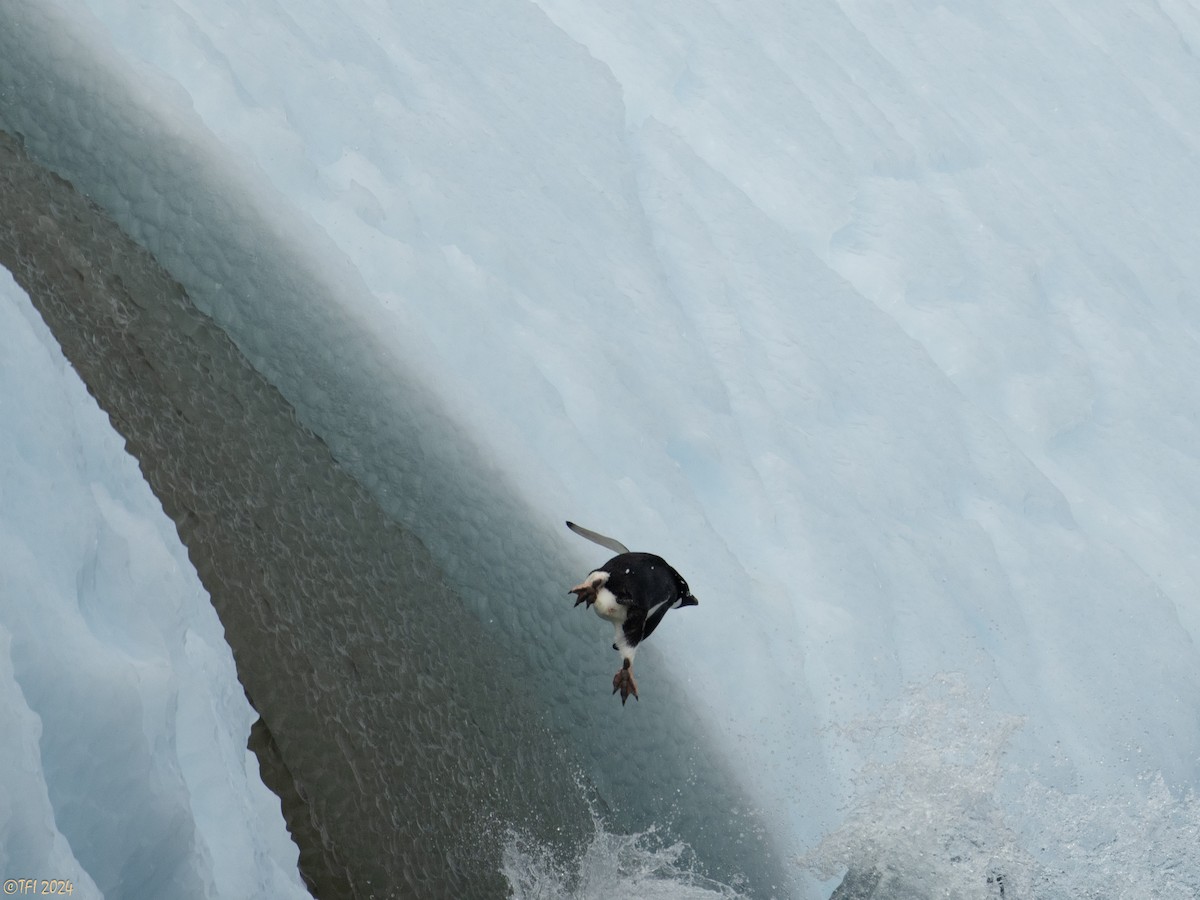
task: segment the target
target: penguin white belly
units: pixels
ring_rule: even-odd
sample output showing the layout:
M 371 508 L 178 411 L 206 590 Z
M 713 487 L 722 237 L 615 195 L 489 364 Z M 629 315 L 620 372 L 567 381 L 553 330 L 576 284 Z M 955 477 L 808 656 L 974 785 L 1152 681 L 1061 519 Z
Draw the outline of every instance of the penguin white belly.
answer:
M 614 627 L 614 649 L 618 650 L 624 658 L 632 662 L 637 649 L 629 645 L 624 633 L 623 626 L 628 614 L 628 607 L 619 603 L 614 594 L 605 587 L 601 587 L 597 592 L 596 598 L 593 607 L 598 616 L 612 623 Z
M 600 587 L 597 593 L 593 608 L 600 617 L 618 626 L 624 623 L 627 616 L 628 607 L 618 603 L 614 594 L 605 587 Z

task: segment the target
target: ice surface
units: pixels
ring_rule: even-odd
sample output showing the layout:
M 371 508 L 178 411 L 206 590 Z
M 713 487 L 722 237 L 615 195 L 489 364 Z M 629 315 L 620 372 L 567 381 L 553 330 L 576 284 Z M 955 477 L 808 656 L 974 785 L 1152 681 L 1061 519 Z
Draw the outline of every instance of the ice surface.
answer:
M 555 845 L 577 843 L 590 825 L 579 784 L 580 758 L 546 727 L 546 696 L 521 660 L 454 596 L 417 538 L 391 521 L 367 492 L 338 465 L 323 442 L 297 422 L 294 410 L 235 349 L 226 334 L 199 312 L 157 262 L 66 182 L 33 163 L 6 135 L 0 133 L 0 262 L 10 266 L 66 355 L 119 431 L 179 534 L 226 630 L 240 679 L 260 716 L 250 739 L 301 849 L 301 872 L 320 897 L 349 897 L 368 884 L 378 897 L 436 893 L 459 900 L 502 892 L 498 833 L 512 823 Z M 644 807 L 674 796 L 680 777 L 647 776 L 635 767 L 620 786 Z M 687 779 L 710 799 L 723 795 L 711 771 Z M 659 760 L 678 758 L 665 753 L 661 714 L 653 722 Z M 677 728 L 669 736 L 684 752 L 697 738 Z M 745 857 L 713 847 L 745 871 Z
M 764 879 L 766 841 L 753 803 L 726 802 L 732 760 L 708 757 L 695 737 L 707 726 L 665 669 L 657 676 L 663 704 L 636 718 L 607 703 L 613 666 L 604 636 L 597 645 L 594 616 L 563 615 L 567 570 L 574 580 L 597 563 L 592 552 L 570 557 L 559 520 L 514 527 L 531 519 L 526 501 L 514 498 L 506 476 L 491 459 L 481 460 L 477 437 L 454 422 L 436 396 L 414 387 L 399 354 L 381 347 L 372 323 L 347 315 L 339 304 L 356 300 L 356 279 L 332 279 L 321 237 L 278 208 L 252 202 L 263 190 L 246 179 L 246 194 L 226 190 L 225 157 L 182 115 L 166 111 L 161 122 L 143 91 L 78 53 L 85 70 L 38 67 L 79 29 L 39 5 L 12 30 L 3 58 L 20 97 L 43 92 L 59 98 L 85 92 L 87 103 L 53 106 L 79 114 L 93 144 L 122 148 L 105 157 L 101 169 L 131 179 L 126 187 L 98 186 L 76 172 L 76 184 L 104 203 L 189 278 L 199 271 L 219 276 L 191 281 L 191 296 L 228 324 L 235 319 L 247 327 L 236 332 L 242 348 L 265 372 L 298 389 L 288 397 L 310 424 L 332 415 L 340 426 L 321 435 L 342 466 L 356 472 L 394 516 L 418 534 L 488 626 L 496 630 L 494 644 L 508 654 L 523 654 L 538 677 L 530 694 L 595 767 L 588 778 L 603 794 L 612 822 L 643 829 L 668 811 L 674 826 L 689 837 L 715 869 Z M 68 116 L 47 146 L 64 171 L 63 161 L 98 161 L 95 151 L 77 155 L 79 122 Z M 59 126 L 14 107 L 14 129 L 29 137 Z M 714 804 L 730 812 L 719 829 L 706 821 Z M 642 656 L 640 672 L 650 672 L 656 659 L 652 645 Z M 289 350 L 272 341 L 285 333 L 297 341 Z M 386 457 L 384 469 L 368 468 L 363 461 Z M 153 144 L 153 164 L 135 162 Z M 356 622 L 329 622 L 336 629 L 354 628 Z M 147 217 L 144 221 L 126 215 L 132 206 Z M 436 794 L 438 780 L 430 778 L 425 791 Z M 318 334 L 320 347 L 303 344 Z M 655 761 L 631 766 L 630 759 Z
M 12 4 L 0 68 L 33 32 L 56 35 L 60 71 L 114 73 L 202 165 L 198 175 L 130 128 L 91 119 L 84 78 L 51 97 L 31 69 L 6 72 L 16 88 L 0 101 L 0 122 L 26 135 L 34 152 L 73 177 L 154 250 L 397 518 L 419 526 L 432 553 L 465 585 L 492 584 L 473 598 L 481 615 L 512 637 L 544 626 L 495 602 L 523 592 L 510 558 L 537 547 L 480 479 L 454 480 L 455 466 L 480 456 L 541 523 L 569 518 L 666 557 L 688 578 L 702 606 L 668 618 L 644 656 L 643 695 L 668 663 L 714 730 L 713 754 L 740 761 L 748 788 L 776 820 L 780 845 L 809 852 L 843 823 L 859 772 L 888 752 L 887 728 L 879 741 L 838 743 L 840 726 L 877 718 L 912 685 L 963 672 L 965 707 L 1022 719 L 996 758 L 1008 778 L 1037 768 L 1039 784 L 1063 800 L 1031 811 L 1001 789 L 994 800 L 1023 848 L 1063 809 L 1078 822 L 1111 807 L 1186 818 L 1197 783 L 1200 611 L 1196 359 L 1200 20 L 1191 5 L 1066 2 L 957 9 L 917 2 L 583 4 L 567 0 L 395 8 L 382 2 L 263 4 L 79 2 Z M 1174 877 L 1149 826 L 1130 885 L 1194 882 L 1194 860 Z M 249 215 L 275 228 L 296 255 L 258 259 Z M 262 281 L 286 282 L 296 262 L 296 292 L 286 305 L 255 305 Z M 563 533 L 580 571 L 561 573 L 563 589 L 596 561 Z M 415 455 L 397 423 L 418 420 L 426 437 Z M 337 306 L 310 309 L 312 279 L 327 287 Z M 556 622 L 527 652 L 554 653 Z M 524 559 L 543 585 L 553 559 Z M 579 719 L 612 716 L 602 695 Z M 844 858 L 890 836 L 867 832 Z M 962 742 L 992 740 L 983 724 Z M 404 399 L 415 379 L 426 403 Z
M 6 573 L 0 599 L 0 701 L 4 708 L 4 766 L 0 770 L 0 871 L 6 877 L 70 880 L 84 896 L 307 896 L 295 868 L 297 851 L 284 830 L 278 799 L 260 783 L 257 760 L 244 746 L 254 714 L 244 698 L 220 624 L 173 529 L 132 460 L 9 272 L 0 269 L 0 407 L 6 438 L 0 445 L 0 567 Z

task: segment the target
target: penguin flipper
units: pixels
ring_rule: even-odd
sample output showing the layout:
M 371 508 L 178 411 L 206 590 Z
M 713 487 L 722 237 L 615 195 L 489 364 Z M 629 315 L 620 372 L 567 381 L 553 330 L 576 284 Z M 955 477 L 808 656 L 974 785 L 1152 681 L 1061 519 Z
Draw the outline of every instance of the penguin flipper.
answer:
M 662 620 L 668 610 L 672 607 L 672 603 L 669 599 L 659 604 L 645 619 L 642 634 L 642 639 L 648 638 Z
M 575 533 L 582 537 L 619 554 L 626 554 L 630 552 L 627 547 L 616 540 L 578 525 L 570 521 L 566 522 L 567 527 Z

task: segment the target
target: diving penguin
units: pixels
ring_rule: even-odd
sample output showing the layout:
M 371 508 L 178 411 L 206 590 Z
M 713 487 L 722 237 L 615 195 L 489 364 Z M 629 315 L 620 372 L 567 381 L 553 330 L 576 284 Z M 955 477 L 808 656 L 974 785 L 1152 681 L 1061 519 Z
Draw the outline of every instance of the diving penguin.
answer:
M 631 552 L 619 542 L 568 521 L 567 526 L 574 532 L 619 554 L 591 573 L 569 592 L 577 595 L 576 606 L 583 602 L 615 627 L 616 638 L 613 648 L 623 656 L 623 665 L 613 678 L 613 694 L 620 690 L 623 706 L 630 694 L 640 700 L 631 668 L 637 645 L 651 635 L 669 609 L 698 605 L 686 582 L 673 567 L 657 555 Z

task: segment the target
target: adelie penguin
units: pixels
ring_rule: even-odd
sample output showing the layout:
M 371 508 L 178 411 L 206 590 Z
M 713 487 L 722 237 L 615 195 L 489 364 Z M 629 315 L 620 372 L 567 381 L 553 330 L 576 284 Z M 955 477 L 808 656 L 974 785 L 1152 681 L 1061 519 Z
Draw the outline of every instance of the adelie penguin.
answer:
M 616 637 L 613 646 L 623 656 L 623 665 L 613 678 L 613 694 L 620 692 L 623 706 L 631 694 L 639 700 L 636 681 L 633 676 L 632 665 L 637 646 L 652 634 L 668 610 L 698 604 L 687 583 L 671 565 L 657 555 L 631 552 L 619 542 L 568 521 L 567 526 L 575 533 L 620 554 L 592 572 L 578 585 L 569 591 L 577 597 L 575 606 L 584 603 L 601 617 L 614 625 Z

